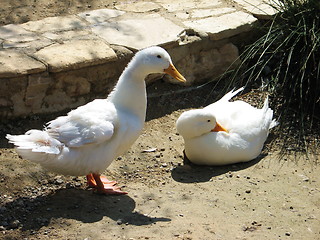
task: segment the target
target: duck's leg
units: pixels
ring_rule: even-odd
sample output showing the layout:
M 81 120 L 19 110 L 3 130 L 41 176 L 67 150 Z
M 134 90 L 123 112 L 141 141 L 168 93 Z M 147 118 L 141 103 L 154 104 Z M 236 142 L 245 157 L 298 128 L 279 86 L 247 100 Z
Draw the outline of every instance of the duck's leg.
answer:
M 99 175 L 101 174 L 96 174 L 92 173 L 92 174 L 87 175 L 87 180 L 88 186 L 96 189 L 98 193 L 105 194 L 109 194 L 118 195 L 127 194 L 127 192 L 124 192 L 120 190 L 120 187 L 116 186 L 114 186 L 118 183 L 115 181 L 110 181 L 104 176 Z
M 87 176 L 86 174 L 87 184 L 89 187 L 94 188 L 96 187 L 96 183 L 94 179 L 92 174 L 88 174 Z
M 87 176 L 86 174 L 87 182 L 88 186 L 92 188 L 96 188 L 97 186 L 97 184 L 94 177 L 93 178 L 93 174 L 88 174 Z M 102 182 L 102 183 L 107 184 L 112 184 L 112 186 L 118 183 L 115 181 L 109 181 L 105 176 L 101 175 L 100 174 L 100 178 Z

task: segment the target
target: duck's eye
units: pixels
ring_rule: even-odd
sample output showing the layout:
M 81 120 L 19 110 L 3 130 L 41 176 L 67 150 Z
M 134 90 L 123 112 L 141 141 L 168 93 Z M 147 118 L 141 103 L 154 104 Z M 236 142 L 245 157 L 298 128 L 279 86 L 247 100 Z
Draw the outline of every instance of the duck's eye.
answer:
M 162 58 L 161 55 L 157 55 L 157 58 L 160 58 L 158 59 Z
M 207 120 L 207 122 L 211 122 L 211 120 Z

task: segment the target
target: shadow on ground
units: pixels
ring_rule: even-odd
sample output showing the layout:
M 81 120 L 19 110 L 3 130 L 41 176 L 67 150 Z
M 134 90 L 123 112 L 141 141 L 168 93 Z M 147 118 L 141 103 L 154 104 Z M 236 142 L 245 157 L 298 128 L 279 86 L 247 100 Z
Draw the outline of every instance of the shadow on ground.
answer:
M 184 156 L 184 164 L 173 169 L 171 173 L 173 179 L 178 182 L 185 183 L 196 183 L 205 182 L 209 181 L 212 177 L 216 177 L 227 173 L 231 171 L 234 173 L 241 170 L 248 168 L 256 164 L 262 160 L 267 154 L 262 154 L 254 160 L 247 162 L 221 166 L 202 166 L 193 164 Z
M 134 211 L 136 205 L 134 200 L 127 195 L 117 196 L 104 196 L 96 194 L 91 191 L 80 189 L 60 189 L 49 195 L 32 198 L 21 197 L 3 206 L 11 216 L 10 218 L 19 221 L 19 225 L 23 231 L 32 230 L 38 230 L 43 226 L 47 226 L 59 219 L 63 221 L 68 221 L 68 219 L 73 219 L 85 223 L 94 223 L 100 221 L 105 217 L 107 217 L 120 224 L 124 223 L 128 225 L 134 225 L 138 226 L 147 225 L 157 222 L 170 221 L 172 220 L 168 218 L 162 218 L 150 217 L 138 212 Z

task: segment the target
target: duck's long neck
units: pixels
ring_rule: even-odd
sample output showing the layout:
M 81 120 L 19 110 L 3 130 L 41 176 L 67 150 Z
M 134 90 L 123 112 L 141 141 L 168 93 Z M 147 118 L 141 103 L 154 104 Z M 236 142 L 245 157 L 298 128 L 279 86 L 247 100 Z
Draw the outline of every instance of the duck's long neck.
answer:
M 118 107 L 130 111 L 135 114 L 139 117 L 141 121 L 145 121 L 146 109 L 147 103 L 146 92 L 146 88 L 144 78 L 145 80 L 146 75 L 143 71 L 139 71 L 139 66 L 134 62 L 130 62 L 129 64 L 120 77 L 119 80 L 114 89 L 108 98 L 108 100 L 114 103 Z

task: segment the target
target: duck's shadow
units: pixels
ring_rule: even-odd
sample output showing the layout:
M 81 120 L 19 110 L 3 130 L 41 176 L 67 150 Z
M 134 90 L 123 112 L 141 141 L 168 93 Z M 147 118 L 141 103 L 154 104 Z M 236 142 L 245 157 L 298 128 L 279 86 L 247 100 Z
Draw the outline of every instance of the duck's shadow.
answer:
M 262 154 L 255 159 L 248 162 L 234 164 L 221 166 L 203 166 L 192 164 L 184 155 L 184 164 L 173 169 L 171 173 L 173 179 L 178 182 L 187 183 L 194 183 L 207 182 L 213 177 L 219 176 L 227 173 L 231 171 L 234 172 L 242 170 L 252 166 L 256 164 L 262 160 L 267 154 Z
M 170 218 L 162 218 L 150 217 L 144 214 L 134 211 L 136 203 L 129 195 L 114 196 L 106 196 L 95 194 L 90 191 L 79 189 L 61 189 L 50 195 L 33 198 L 19 198 L 12 202 L 8 203 L 3 206 L 9 213 L 9 219 L 18 220 L 22 230 L 38 230 L 43 226 L 47 226 L 51 223 L 62 221 L 68 221 L 68 219 L 74 219 L 86 223 L 93 223 L 102 220 L 105 216 L 118 224 L 134 225 L 138 226 L 151 224 L 156 222 L 165 221 L 170 221 Z

